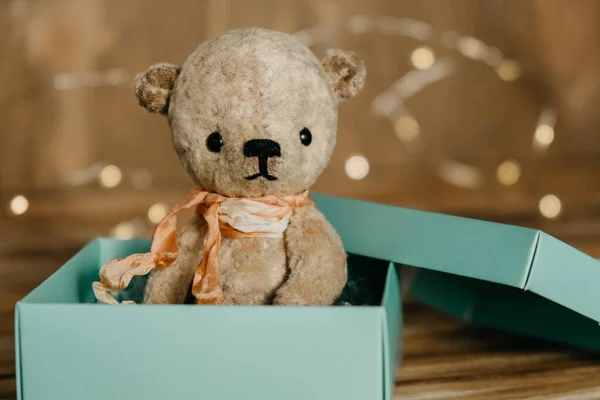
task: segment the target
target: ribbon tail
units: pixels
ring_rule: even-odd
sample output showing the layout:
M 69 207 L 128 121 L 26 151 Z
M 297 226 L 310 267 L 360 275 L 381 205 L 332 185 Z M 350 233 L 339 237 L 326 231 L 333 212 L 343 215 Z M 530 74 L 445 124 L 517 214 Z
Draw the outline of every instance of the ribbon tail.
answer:
M 117 300 L 107 292 L 111 290 L 107 286 L 100 282 L 93 282 L 92 286 L 94 294 L 97 300 L 102 303 L 107 304 L 119 304 Z
M 100 302 L 107 304 L 119 304 L 117 300 L 107 292 L 121 290 L 128 286 L 131 280 L 136 276 L 146 275 L 158 266 L 164 266 L 169 265 L 177 258 L 177 253 L 144 253 L 142 254 L 134 254 L 122 259 L 116 259 L 108 262 L 100 269 L 100 281 L 92 284 L 95 297 Z M 128 301 L 124 304 L 131 304 L 134 302 Z

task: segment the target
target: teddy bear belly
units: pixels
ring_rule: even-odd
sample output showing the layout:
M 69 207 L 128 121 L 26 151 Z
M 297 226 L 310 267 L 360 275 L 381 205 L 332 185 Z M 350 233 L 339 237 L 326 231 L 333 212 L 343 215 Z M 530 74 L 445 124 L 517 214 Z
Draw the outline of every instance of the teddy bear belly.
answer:
M 285 246 L 283 238 L 236 238 L 232 239 L 222 238 L 220 253 L 220 261 L 221 283 L 223 291 L 225 304 L 267 304 L 271 303 L 277 289 L 281 286 L 287 275 L 287 268 Z

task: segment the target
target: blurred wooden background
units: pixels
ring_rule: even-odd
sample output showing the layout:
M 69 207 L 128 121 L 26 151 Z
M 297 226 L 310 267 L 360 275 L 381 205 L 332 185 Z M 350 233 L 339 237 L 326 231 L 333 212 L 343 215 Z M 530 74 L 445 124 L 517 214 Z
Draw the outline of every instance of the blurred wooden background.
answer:
M 156 219 L 191 185 L 172 150 L 165 118 L 149 114 L 136 105 L 132 85 L 135 74 L 158 60 L 182 63 L 198 42 L 233 27 L 258 26 L 299 34 L 320 57 L 329 46 L 352 49 L 366 60 L 369 72 L 367 87 L 357 98 L 341 106 L 338 145 L 330 166 L 315 187 L 315 191 L 540 228 L 600 258 L 600 41 L 600 0 L 353 0 L 179 0 L 175 2 L 132 0 L 5 0 L 0 4 L 0 303 L 0 316 L 9 326 L 13 304 L 91 237 L 99 235 L 148 236 Z M 5 350 L 12 338 L 2 335 Z M 0 371 L 11 370 L 9 359 Z
M 131 94 L 134 75 L 156 61 L 182 62 L 198 43 L 227 29 L 244 26 L 260 26 L 295 33 L 316 44 L 311 48 L 320 56 L 327 47 L 344 47 L 355 51 L 367 61 L 369 72 L 368 85 L 358 98 L 343 105 L 340 115 L 339 143 L 331 163 L 314 190 L 339 195 L 540 227 L 565 236 L 595 233 L 599 227 L 592 220 L 599 212 L 600 143 L 598 139 L 600 88 L 600 3 L 593 0 L 442 0 L 416 1 L 229 0 L 158 2 L 135 0 L 13 0 L 0 3 L 0 88 L 0 201 L 7 206 L 15 195 L 24 194 L 29 202 L 28 213 L 16 219 L 4 212 L 4 226 L 19 230 L 30 218 L 44 218 L 44 235 L 79 238 L 109 233 L 110 228 L 90 228 L 97 220 L 110 226 L 142 215 L 154 202 L 172 203 L 190 184 L 171 148 L 166 119 L 142 111 Z M 94 177 L 107 165 L 117 166 L 123 178 L 115 189 L 102 189 Z M 362 162 L 369 161 L 369 173 L 362 179 L 351 179 L 344 170 L 349 157 L 359 154 Z M 543 147 L 536 150 L 533 138 L 541 115 L 550 118 L 551 136 L 542 131 Z M 559 218 L 549 219 L 539 213 L 540 201 L 547 194 L 555 195 L 545 205 L 552 217 L 560 207 Z M 399 79 L 404 81 L 393 99 L 384 97 Z M 436 65 L 451 71 L 447 76 L 435 77 Z M 429 77 L 434 80 L 420 90 L 405 95 Z M 392 108 L 388 119 L 380 111 Z

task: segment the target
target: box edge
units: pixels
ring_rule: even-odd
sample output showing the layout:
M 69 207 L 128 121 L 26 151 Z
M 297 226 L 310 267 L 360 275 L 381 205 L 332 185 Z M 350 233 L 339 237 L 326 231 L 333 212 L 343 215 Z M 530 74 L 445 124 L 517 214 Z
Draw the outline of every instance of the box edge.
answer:
M 387 322 L 387 317 L 385 311 L 382 306 L 379 311 L 381 322 L 380 326 L 381 332 L 381 339 L 382 337 L 381 345 L 382 359 L 383 363 L 382 370 L 382 395 L 383 400 L 391 400 L 392 384 L 390 380 L 391 371 L 389 371 L 390 367 L 390 359 L 389 338 Z
M 383 398 L 386 400 L 391 400 L 393 396 L 395 371 L 399 365 L 399 361 L 397 355 L 398 351 L 396 345 L 392 346 L 390 340 L 402 341 L 400 337 L 394 339 L 390 337 L 388 314 L 388 304 L 396 300 L 391 297 L 393 296 L 400 302 L 398 319 L 399 330 L 398 334 L 401 335 L 402 329 L 402 307 L 401 284 L 398 272 L 399 268 L 395 263 L 390 261 L 387 268 L 386 279 L 380 307 L 382 338 L 383 366 Z M 391 353 L 394 348 L 394 354 Z
M 534 243 L 532 243 L 532 249 L 530 255 L 526 273 L 522 284 L 520 289 L 527 291 L 532 276 L 534 271 L 536 258 L 538 253 L 540 241 L 542 236 L 543 232 L 539 230 L 536 230 L 536 234 L 534 239 Z
M 23 400 L 23 396 L 22 389 L 23 388 L 22 381 L 23 378 L 22 373 L 21 348 L 21 323 L 20 319 L 21 317 L 20 313 L 21 313 L 22 304 L 20 301 L 15 304 L 14 319 L 14 332 L 15 354 L 15 373 L 16 395 L 16 400 Z
M 599 323 L 600 319 L 598 315 L 594 316 L 593 317 L 589 311 L 581 311 L 571 304 L 568 305 L 558 299 L 554 295 L 549 295 L 546 290 L 541 290 L 536 284 L 536 272 L 539 271 L 543 274 L 544 266 L 545 264 L 538 265 L 537 258 L 536 257 L 525 290 L 528 290 L 537 295 L 553 302 L 576 313 Z M 596 262 L 600 267 L 600 260 L 595 258 L 588 254 L 576 248 L 570 244 L 544 231 L 540 231 L 539 239 L 540 245 L 536 250 L 536 255 L 541 251 L 544 246 L 544 237 L 549 238 L 545 241 L 554 241 L 563 246 L 564 246 L 569 253 L 569 258 L 583 257 Z
M 480 276 L 471 272 L 464 272 L 464 268 L 459 272 L 450 268 L 441 268 L 408 259 L 397 259 L 393 254 L 374 254 L 363 249 L 350 248 L 348 250 L 355 254 L 368 257 L 390 260 L 398 264 L 404 264 L 411 265 L 416 267 L 454 274 L 471 278 L 480 279 L 496 283 L 522 288 L 527 278 L 529 265 L 531 264 L 532 252 L 531 248 L 535 242 L 536 238 L 539 234 L 539 230 L 528 227 L 497 222 L 425 210 L 411 208 L 356 199 L 329 195 L 320 193 L 313 193 L 318 208 L 328 219 L 337 230 L 338 228 L 327 213 L 319 207 L 321 202 L 339 201 L 341 205 L 371 206 L 379 210 L 388 212 L 392 210 L 403 212 L 410 212 L 423 217 L 432 217 L 443 218 L 447 221 L 457 221 L 462 223 L 477 224 L 484 224 L 487 226 L 512 230 L 512 232 L 519 232 L 527 237 L 522 240 L 514 242 L 519 244 L 528 245 L 528 254 L 518 258 L 519 268 L 510 279 L 494 277 L 489 274 L 484 274 Z M 496 247 L 502 245 L 497 243 Z
M 41 282 L 33 289 L 22 298 L 19 302 L 26 304 L 30 303 L 31 297 L 39 290 L 50 281 L 57 278 L 56 276 L 63 273 L 70 264 L 73 265 L 73 260 L 81 254 L 93 246 L 97 246 L 97 249 L 99 249 L 101 245 L 101 240 L 98 238 L 94 238 L 96 239 L 91 240 L 64 263 L 55 271 L 49 276 Z

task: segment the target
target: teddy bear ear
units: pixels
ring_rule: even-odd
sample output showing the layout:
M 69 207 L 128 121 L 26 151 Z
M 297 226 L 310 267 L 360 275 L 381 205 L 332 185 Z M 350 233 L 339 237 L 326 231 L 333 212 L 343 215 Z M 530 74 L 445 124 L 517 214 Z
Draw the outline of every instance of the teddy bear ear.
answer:
M 140 105 L 149 111 L 156 113 L 167 114 L 168 110 L 170 97 L 181 68 L 177 66 L 167 63 L 160 63 L 151 66 L 144 72 L 137 75 L 135 82 L 135 93 Z
M 332 49 L 327 51 L 325 58 L 321 62 L 330 86 L 339 101 L 345 101 L 355 96 L 363 87 L 365 83 L 366 73 L 366 67 L 364 61 L 352 52 L 336 49 Z

